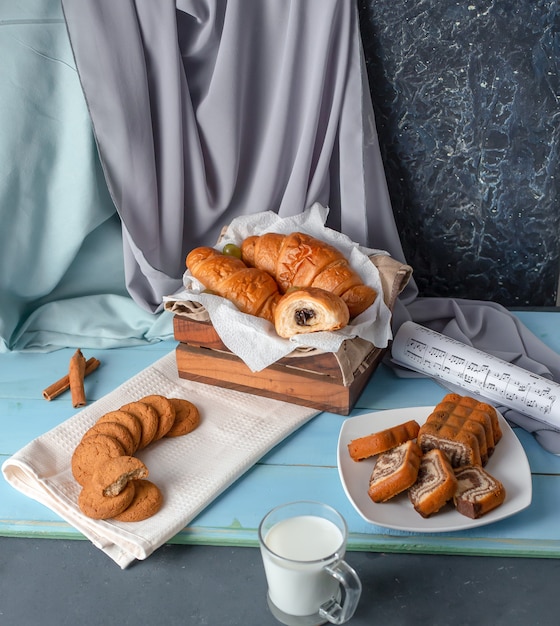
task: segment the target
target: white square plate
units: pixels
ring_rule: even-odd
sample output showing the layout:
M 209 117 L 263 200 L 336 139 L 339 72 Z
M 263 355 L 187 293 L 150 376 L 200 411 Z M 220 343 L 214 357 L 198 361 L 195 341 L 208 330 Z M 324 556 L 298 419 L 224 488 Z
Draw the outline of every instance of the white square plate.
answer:
M 414 532 L 443 532 L 463 530 L 489 524 L 513 515 L 530 505 L 532 497 L 532 484 L 530 468 L 525 452 L 518 439 L 503 417 L 499 414 L 500 424 L 503 434 L 485 468 L 491 474 L 503 483 L 506 490 L 506 499 L 502 505 L 478 519 L 471 519 L 459 513 L 449 504 L 427 519 L 422 518 L 414 509 L 405 492 L 384 503 L 375 503 L 368 497 L 368 484 L 375 462 L 374 458 L 357 462 L 352 460 L 347 449 L 351 440 L 415 419 L 421 426 L 435 407 L 412 407 L 370 413 L 347 419 L 343 424 L 339 435 L 338 448 L 338 466 L 341 482 L 350 501 L 357 511 L 366 521 L 383 527 Z

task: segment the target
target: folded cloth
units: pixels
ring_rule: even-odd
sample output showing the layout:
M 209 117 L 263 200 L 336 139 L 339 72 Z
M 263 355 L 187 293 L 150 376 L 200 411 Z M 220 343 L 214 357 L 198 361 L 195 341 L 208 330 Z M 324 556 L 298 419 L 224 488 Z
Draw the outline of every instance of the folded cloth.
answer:
M 182 529 L 211 502 L 275 445 L 318 413 L 313 409 L 184 380 L 178 377 L 174 351 L 158 361 L 57 427 L 35 439 L 3 463 L 2 470 L 7 482 L 23 493 L 50 508 L 82 533 L 124 569 L 136 559 L 143 560 Z M 80 487 L 73 478 L 70 466 L 73 451 L 85 432 L 101 415 L 150 393 L 189 399 L 200 409 L 202 423 L 191 433 L 181 437 L 162 439 L 137 453 L 149 469 L 149 478 L 158 485 L 164 495 L 164 505 L 158 513 L 145 521 L 131 523 L 93 520 L 82 514 L 77 504 Z

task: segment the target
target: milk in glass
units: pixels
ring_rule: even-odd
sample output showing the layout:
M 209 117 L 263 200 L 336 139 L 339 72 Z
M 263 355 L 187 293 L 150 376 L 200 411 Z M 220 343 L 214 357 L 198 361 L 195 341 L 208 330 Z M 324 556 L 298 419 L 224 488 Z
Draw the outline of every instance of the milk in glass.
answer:
M 271 552 L 263 551 L 263 557 L 269 588 L 269 596 L 274 605 L 286 613 L 297 616 L 304 616 L 316 613 L 323 604 L 339 592 L 339 584 L 335 578 L 323 571 L 324 566 L 342 557 L 343 553 L 333 556 L 341 549 L 344 539 L 342 532 L 334 523 L 326 519 L 310 515 L 301 515 L 280 521 L 272 526 L 264 538 L 264 542 Z

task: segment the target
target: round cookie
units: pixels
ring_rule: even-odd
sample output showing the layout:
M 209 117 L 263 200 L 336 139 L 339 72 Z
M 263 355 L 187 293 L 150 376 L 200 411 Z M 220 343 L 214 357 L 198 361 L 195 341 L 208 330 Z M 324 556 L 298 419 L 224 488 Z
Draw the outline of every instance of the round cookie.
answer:
M 157 411 L 149 405 L 139 401 L 135 401 L 130 403 L 123 405 L 120 410 L 130 413 L 136 417 L 140 421 L 142 428 L 142 434 L 138 449 L 143 449 L 153 441 L 158 429 L 159 423 L 159 417 Z
M 97 421 L 97 423 L 108 422 L 115 422 L 120 423 L 126 427 L 129 430 L 133 437 L 134 443 L 134 450 L 133 452 L 137 450 L 141 440 L 142 434 L 142 426 L 138 418 L 131 414 L 121 410 L 114 410 L 116 411 L 111 411 L 101 416 Z
M 170 430 L 166 433 L 165 437 L 173 437 L 185 435 L 193 431 L 200 424 L 200 414 L 197 407 L 191 402 L 185 399 L 177 398 L 168 398 L 175 410 L 175 417 L 174 422 Z
M 108 519 L 123 512 L 130 504 L 133 500 L 135 495 L 135 488 L 133 482 L 129 482 L 119 494 L 112 497 L 104 495 L 102 489 L 94 483 L 90 482 L 84 486 L 78 497 L 78 505 L 81 511 L 87 516 L 93 519 Z
M 120 443 L 114 438 L 107 435 L 97 434 L 82 440 L 75 449 L 71 459 L 71 468 L 73 476 L 80 485 L 84 486 L 91 478 L 98 464 L 110 458 L 121 456 L 125 454 L 124 450 Z
M 150 517 L 156 513 L 161 509 L 163 502 L 163 496 L 160 490 L 155 484 L 148 480 L 137 480 L 128 484 L 134 484 L 135 490 L 135 494 L 131 503 L 124 511 L 114 516 L 115 520 L 123 522 L 135 522 L 144 520 Z
M 96 434 L 101 434 L 108 435 L 115 438 L 122 446 L 126 455 L 130 455 L 135 452 L 134 439 L 129 430 L 122 423 L 108 422 L 99 422 L 95 424 L 84 434 L 83 439 Z
M 106 460 L 98 464 L 93 474 L 91 482 L 100 487 L 104 496 L 117 496 L 131 480 L 146 478 L 149 472 L 144 463 L 138 458 L 131 456 L 121 456 Z
M 165 396 L 155 394 L 146 396 L 140 399 L 140 401 L 154 408 L 158 415 L 159 422 L 157 431 L 153 441 L 156 441 L 165 436 L 172 426 L 175 418 L 175 411 L 170 401 Z

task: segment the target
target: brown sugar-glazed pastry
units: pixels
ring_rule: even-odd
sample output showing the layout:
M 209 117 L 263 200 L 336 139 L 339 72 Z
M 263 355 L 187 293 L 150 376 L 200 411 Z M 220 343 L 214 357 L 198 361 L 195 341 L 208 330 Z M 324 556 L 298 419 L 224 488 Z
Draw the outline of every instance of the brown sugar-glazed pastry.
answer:
M 300 334 L 323 331 L 334 331 L 345 327 L 349 321 L 349 313 L 347 305 L 339 296 L 325 290 L 311 287 L 295 289 L 285 294 L 277 303 L 274 316 L 274 324 L 276 332 L 280 337 L 287 338 Z
M 404 423 L 393 426 L 386 429 L 351 441 L 348 446 L 349 453 L 352 459 L 356 461 L 360 461 L 386 451 L 411 439 L 415 439 L 420 428 L 418 422 L 413 419 Z
M 157 411 L 152 407 L 140 401 L 133 401 L 122 406 L 120 410 L 134 415 L 141 424 L 141 437 L 137 448 L 141 450 L 148 446 L 153 440 L 156 435 L 159 425 L 159 417 Z
M 296 232 L 287 235 L 271 233 L 246 238 L 241 245 L 242 259 L 247 265 L 265 270 L 276 280 L 283 294 L 293 287 L 313 287 L 323 289 L 341 297 L 348 307 L 351 319 L 363 312 L 376 300 L 377 292 L 372 287 L 365 285 L 358 274 L 353 270 L 345 256 L 334 246 L 304 233 Z
M 454 502 L 458 512 L 472 519 L 477 519 L 499 506 L 505 501 L 506 491 L 502 483 L 480 466 L 466 466 L 454 470 L 457 481 L 457 487 L 454 496 Z
M 92 482 L 101 488 L 104 496 L 117 496 L 131 480 L 146 478 L 149 473 L 147 468 L 141 460 L 135 457 L 129 456 L 120 456 L 109 459 L 98 464 L 92 476 Z
M 71 468 L 73 476 L 78 483 L 83 486 L 89 482 L 97 466 L 102 462 L 108 459 L 125 455 L 124 450 L 120 443 L 114 438 L 107 435 L 97 434 L 84 439 L 79 443 L 75 449 L 71 459 Z
M 142 426 L 138 419 L 130 413 L 120 410 L 116 410 L 103 414 L 97 421 L 97 423 L 110 422 L 116 422 L 122 424 L 129 430 L 133 437 L 134 441 L 134 451 L 136 451 L 139 447 L 142 435 Z
M 185 435 L 197 428 L 200 422 L 200 414 L 198 408 L 191 402 L 185 399 L 177 398 L 168 398 L 175 411 L 175 416 L 173 424 L 166 434 L 165 437 L 175 437 Z
M 134 487 L 135 492 L 131 503 L 120 513 L 113 516 L 116 521 L 125 522 L 135 522 L 142 521 L 156 514 L 161 508 L 163 504 L 163 496 L 159 488 L 152 482 L 148 480 L 136 480 L 131 483 Z
M 408 492 L 409 498 L 414 508 L 422 517 L 426 518 L 440 510 L 454 496 L 457 485 L 457 479 L 446 455 L 440 449 L 433 449 L 423 455 L 418 474 L 417 480 L 410 488 Z
M 102 434 L 110 436 L 116 439 L 122 446 L 125 454 L 128 455 L 134 454 L 135 450 L 135 442 L 133 437 L 129 430 L 121 423 L 105 421 L 94 424 L 84 435 L 82 439 L 98 434 Z
M 263 318 L 273 323 L 274 319 L 274 309 L 281 296 L 277 284 L 271 275 L 264 271 L 253 267 L 247 267 L 243 261 L 237 258 L 223 254 L 210 247 L 199 247 L 191 251 L 186 258 L 186 265 L 192 275 L 208 289 L 232 302 L 241 312 Z
M 410 440 L 390 450 L 379 455 L 370 478 L 368 494 L 373 501 L 377 503 L 384 502 L 411 487 L 417 479 L 422 453 L 416 441 Z
M 78 497 L 78 505 L 81 511 L 87 516 L 93 519 L 99 520 L 112 518 L 122 512 L 129 506 L 133 499 L 135 494 L 135 490 L 133 482 L 128 482 L 124 488 L 115 496 L 105 496 L 101 487 L 95 483 L 89 482 L 83 488 Z
M 158 416 L 158 427 L 152 441 L 157 441 L 164 437 L 173 425 L 175 418 L 175 410 L 169 399 L 164 396 L 157 394 L 151 394 L 140 399 L 140 402 L 146 404 L 154 409 Z

